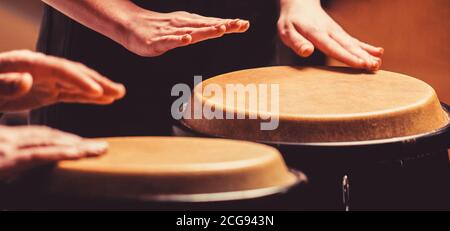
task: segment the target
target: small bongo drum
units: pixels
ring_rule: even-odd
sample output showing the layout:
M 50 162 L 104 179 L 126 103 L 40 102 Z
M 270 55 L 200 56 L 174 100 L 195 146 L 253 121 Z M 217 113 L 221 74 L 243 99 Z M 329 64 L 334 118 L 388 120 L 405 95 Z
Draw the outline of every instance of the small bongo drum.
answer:
M 303 170 L 310 180 L 308 186 L 311 198 L 311 209 L 337 209 L 351 207 L 355 209 L 449 209 L 448 197 L 449 179 L 449 162 L 446 149 L 450 147 L 449 109 L 440 103 L 432 87 L 420 80 L 401 74 L 385 71 L 374 73 L 363 73 L 354 69 L 336 67 L 308 68 L 279 66 L 239 71 L 218 76 L 207 80 L 195 87 L 190 101 L 184 108 L 185 116 L 175 127 L 175 132 L 179 134 L 250 140 L 273 145 L 281 151 L 290 167 Z M 271 119 L 278 119 L 278 128 L 262 130 L 261 124 Z M 250 98 L 256 91 L 257 100 Z M 271 86 L 277 86 L 276 91 L 272 90 Z M 244 94 L 235 89 L 244 89 Z M 236 92 L 226 92 L 232 88 Z M 239 96 L 246 98 L 242 101 Z M 198 113 L 200 107 L 202 112 Z
M 152 210 L 220 210 L 265 209 L 282 210 L 299 209 L 289 197 L 292 191 L 301 190 L 300 184 L 306 182 L 305 176 L 300 172 L 288 169 L 280 153 L 275 148 L 265 145 L 247 142 L 218 139 L 170 137 L 136 137 L 132 138 L 104 138 L 110 145 L 108 153 L 102 157 L 72 161 L 62 161 L 46 175 L 46 182 L 42 185 L 43 190 L 50 193 L 42 207 L 49 209 L 120 209 L 133 210 L 137 209 Z

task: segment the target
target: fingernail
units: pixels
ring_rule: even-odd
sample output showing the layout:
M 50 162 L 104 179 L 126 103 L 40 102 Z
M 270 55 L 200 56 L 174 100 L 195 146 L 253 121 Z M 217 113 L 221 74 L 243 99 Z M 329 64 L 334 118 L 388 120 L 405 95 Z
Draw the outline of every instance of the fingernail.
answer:
M 377 64 L 378 68 L 380 68 L 382 64 L 382 59 L 377 58 Z
M 373 61 L 372 63 L 372 67 L 375 69 L 378 69 L 378 62 L 377 61 Z
M 108 147 L 109 146 L 107 142 L 103 141 L 96 141 L 97 147 L 100 149 L 106 150 Z
M 358 65 L 361 66 L 366 66 L 366 62 L 363 60 L 359 58 L 357 61 Z
M 124 97 L 126 93 L 126 89 L 124 85 L 122 84 L 117 84 L 117 88 L 119 89 L 118 91 L 119 93 L 117 97 L 117 99 L 123 98 Z
M 312 54 L 314 48 L 309 45 L 302 45 L 300 49 L 300 53 L 302 57 L 304 57 L 308 56 Z
M 377 70 L 380 68 L 381 59 L 375 58 L 372 62 L 372 69 Z
M 183 35 L 181 39 L 182 41 L 182 42 L 186 43 L 190 42 L 192 38 L 191 35 L 187 34 L 185 35 Z
M 100 85 L 96 84 L 97 85 L 91 85 L 91 92 L 87 93 L 91 96 L 102 96 L 104 94 L 104 90 Z
M 217 28 L 220 32 L 224 33 L 227 29 L 225 25 L 221 25 Z
M 383 55 L 385 50 L 383 49 L 385 48 L 379 47 L 379 51 L 381 55 Z
M 86 141 L 85 145 L 87 146 L 87 149 L 90 153 L 98 155 L 102 154 L 106 152 L 108 148 L 108 143 L 103 141 Z

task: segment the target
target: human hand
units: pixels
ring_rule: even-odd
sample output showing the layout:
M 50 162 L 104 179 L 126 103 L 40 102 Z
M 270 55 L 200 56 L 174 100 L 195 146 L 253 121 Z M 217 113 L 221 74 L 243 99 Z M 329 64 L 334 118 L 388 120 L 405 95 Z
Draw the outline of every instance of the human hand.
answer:
M 0 53 L 0 112 L 27 110 L 60 102 L 75 103 L 109 104 L 123 97 L 125 93 L 125 89 L 123 85 L 112 82 L 98 73 L 81 64 L 63 59 L 29 51 L 10 51 L 12 52 Z
M 373 46 L 357 40 L 344 31 L 322 8 L 319 0 L 281 0 L 281 13 L 278 23 L 278 27 L 281 40 L 289 47 L 300 56 L 307 57 L 311 55 L 316 47 L 326 54 L 352 67 L 375 71 L 379 69 L 382 61 L 381 57 L 384 51 L 383 48 Z
M 143 10 L 142 12 L 133 14 L 134 18 L 129 20 L 126 33 L 121 43 L 129 50 L 141 56 L 150 57 L 161 55 L 173 49 L 197 43 L 205 40 L 217 38 L 230 33 L 243 33 L 249 29 L 250 23 L 247 21 L 239 19 L 223 19 L 210 17 L 206 17 L 181 11 L 169 13 L 160 13 Z
M 61 160 L 73 160 L 88 157 L 97 156 L 105 153 L 108 145 L 104 142 L 90 141 L 74 135 L 56 130 L 47 127 L 35 126 L 11 127 L 0 125 L 0 181 L 10 181 L 16 179 L 27 170 L 40 165 L 55 162 Z

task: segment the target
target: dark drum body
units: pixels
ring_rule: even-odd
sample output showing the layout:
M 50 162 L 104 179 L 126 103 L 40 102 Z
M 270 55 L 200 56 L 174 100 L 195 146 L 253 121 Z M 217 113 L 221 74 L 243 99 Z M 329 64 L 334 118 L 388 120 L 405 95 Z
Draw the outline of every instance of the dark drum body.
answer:
M 304 198 L 301 209 L 312 210 L 448 210 L 450 206 L 448 196 L 450 192 L 450 182 L 449 159 L 447 150 L 450 146 L 450 124 L 438 130 L 427 134 L 407 137 L 368 141 L 324 143 L 298 143 L 264 142 L 279 149 L 289 167 L 301 170 L 308 176 L 308 183 L 299 198 Z M 176 135 L 201 136 L 209 136 L 190 129 L 182 121 L 173 127 Z M 444 109 L 448 114 L 450 110 L 448 105 L 443 104 Z
M 179 137 L 119 137 L 101 139 L 109 143 L 109 149 L 107 154 L 99 157 L 74 161 L 62 161 L 55 166 L 36 169 L 23 179 L 15 183 L 0 188 L 0 205 L 1 209 L 16 210 L 113 210 L 187 211 L 268 210 L 275 211 L 300 210 L 303 202 L 297 198 L 302 192 L 307 179 L 303 173 L 287 167 L 279 151 L 272 147 L 251 142 L 216 139 L 185 138 Z
M 362 142 L 308 145 L 304 144 L 276 144 L 289 166 L 293 166 L 305 172 L 310 180 L 307 193 L 311 198 L 315 198 L 309 206 L 312 209 L 390 210 L 448 210 L 450 206 L 448 196 L 450 192 L 450 181 L 449 160 L 447 150 L 450 146 L 450 125 L 441 130 L 427 135 L 401 139 L 395 139 L 376 142 Z
M 253 190 L 236 192 L 213 194 L 179 195 L 180 196 L 166 195 L 161 195 L 158 197 L 148 196 L 125 198 L 97 196 L 85 196 L 69 194 L 53 193 L 46 191 L 46 187 L 43 180 L 49 177 L 45 174 L 40 176 L 37 182 L 36 175 L 20 182 L 20 184 L 11 185 L 4 187 L 1 193 L 0 206 L 1 210 L 56 211 L 296 211 L 304 208 L 304 200 L 299 200 L 298 195 L 304 194 L 306 182 L 306 178 L 302 173 L 296 172 L 299 179 L 298 183 L 291 187 L 282 187 L 260 190 Z M 32 190 L 32 194 L 28 193 Z

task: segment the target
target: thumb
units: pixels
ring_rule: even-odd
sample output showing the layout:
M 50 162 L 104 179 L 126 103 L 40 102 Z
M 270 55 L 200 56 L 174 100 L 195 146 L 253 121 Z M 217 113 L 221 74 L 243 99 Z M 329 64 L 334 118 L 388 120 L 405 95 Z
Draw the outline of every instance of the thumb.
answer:
M 22 96 L 26 94 L 30 91 L 31 88 L 33 83 L 33 79 L 31 75 L 28 73 L 1 73 L 0 76 L 0 96 L 5 97 L 18 97 Z

